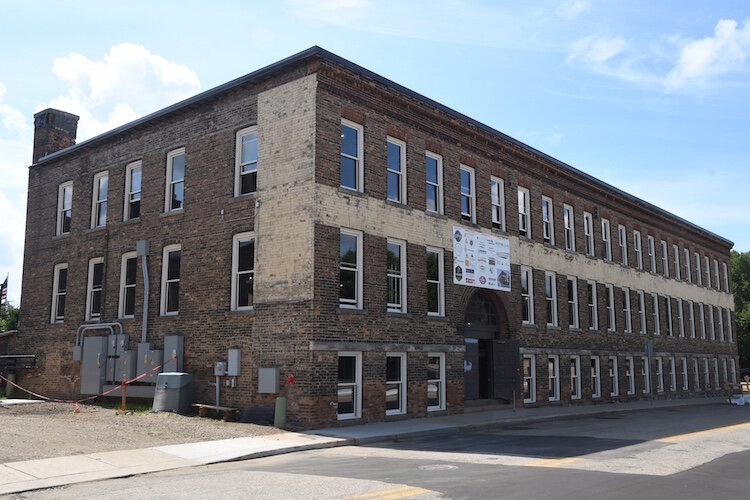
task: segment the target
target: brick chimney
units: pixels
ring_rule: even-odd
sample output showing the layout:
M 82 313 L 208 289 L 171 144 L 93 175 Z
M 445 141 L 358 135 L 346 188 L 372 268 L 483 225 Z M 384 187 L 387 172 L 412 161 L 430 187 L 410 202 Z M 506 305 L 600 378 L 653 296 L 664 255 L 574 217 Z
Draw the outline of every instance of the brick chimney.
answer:
M 33 163 L 36 164 L 40 158 L 73 145 L 75 144 L 79 116 L 59 110 L 49 108 L 34 114 L 34 132 Z

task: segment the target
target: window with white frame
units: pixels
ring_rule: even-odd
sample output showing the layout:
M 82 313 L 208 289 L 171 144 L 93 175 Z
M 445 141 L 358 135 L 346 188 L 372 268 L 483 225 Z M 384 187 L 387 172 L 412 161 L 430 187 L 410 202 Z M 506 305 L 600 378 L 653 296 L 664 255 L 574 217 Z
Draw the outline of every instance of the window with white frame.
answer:
M 628 263 L 627 233 L 626 228 L 622 225 L 618 225 L 618 240 L 621 258 L 621 264 L 627 267 Z
M 142 163 L 140 160 L 128 164 L 126 167 L 125 182 L 125 189 L 123 219 L 125 221 L 133 219 L 138 219 L 140 215 L 142 180 Z
M 643 268 L 642 246 L 641 237 L 641 233 L 635 229 L 633 232 L 633 242 L 634 248 L 635 262 L 637 269 L 642 270 Z
M 709 362 L 708 358 L 704 358 L 703 362 L 704 382 L 704 386 L 706 390 L 710 390 L 711 387 L 710 380 Z
M 602 237 L 604 256 L 605 261 L 612 261 L 611 229 L 610 222 L 606 219 L 601 219 L 602 231 Z
M 176 315 L 179 311 L 179 297 L 181 262 L 181 245 L 170 245 L 163 248 L 161 291 L 161 315 Z
M 674 276 L 676 280 L 681 280 L 680 269 L 680 264 L 679 249 L 677 244 L 673 244 L 673 254 L 674 272 Z
M 476 223 L 476 201 L 475 178 L 475 172 L 473 168 L 464 165 L 460 165 L 460 182 L 461 204 L 461 218 L 466 221 L 473 223 Z
M 717 314 L 719 334 L 720 341 L 724 342 L 725 340 L 725 335 L 723 317 L 723 309 L 719 307 L 717 307 L 716 316 Z
M 722 358 L 721 362 L 722 364 L 722 370 L 723 380 L 725 384 L 728 382 L 728 377 L 727 362 L 726 358 Z
M 669 379 L 670 385 L 669 389 L 672 393 L 677 390 L 676 370 L 675 363 L 675 359 L 672 357 L 670 357 L 668 366 L 669 374 Z
M 648 251 L 650 266 L 650 272 L 655 273 L 657 272 L 655 252 L 655 244 L 654 237 L 648 234 L 647 239 Z
M 629 395 L 635 394 L 635 386 L 634 361 L 633 357 L 628 356 L 626 359 L 626 369 L 627 393 Z
M 683 391 L 689 391 L 689 384 L 688 369 L 687 360 L 685 357 L 681 357 L 681 363 L 682 387 Z
M 522 324 L 534 324 L 534 319 L 533 287 L 533 273 L 531 268 L 522 266 L 520 269 L 522 306 Z
M 652 312 L 654 335 L 660 335 L 660 323 L 659 300 L 658 295 L 651 293 L 652 305 Z
M 623 288 L 622 291 L 623 306 L 624 322 L 625 333 L 632 333 L 632 313 L 630 297 L 630 290 L 627 288 Z
M 524 403 L 534 403 L 536 400 L 536 380 L 535 355 L 524 355 L 522 360 L 523 380 L 523 387 Z
M 715 258 L 713 261 L 714 267 L 714 278 L 715 288 L 720 291 L 721 286 L 719 278 L 719 269 L 718 262 Z
M 600 360 L 598 356 L 592 356 L 590 359 L 590 380 L 591 386 L 592 398 L 601 398 L 601 390 L 600 367 Z
M 596 282 L 595 281 L 587 281 L 588 301 L 588 322 L 590 330 L 599 330 L 598 319 L 597 287 Z
M 405 204 L 407 203 L 406 194 L 406 143 L 392 137 L 387 137 L 387 200 Z
M 340 187 L 360 192 L 364 190 L 363 127 L 360 125 L 342 118 L 341 123 L 340 177 Z
M 688 307 L 688 324 L 689 326 L 690 338 L 694 339 L 696 337 L 696 333 L 694 315 L 694 305 L 692 301 L 687 301 Z
M 714 310 L 713 306 L 709 305 L 707 305 L 708 310 L 709 314 L 708 320 L 710 328 L 711 340 L 714 341 L 716 340 L 715 322 L 714 317 Z
M 703 282 L 702 272 L 701 267 L 701 261 L 700 256 L 697 251 L 694 254 L 695 262 L 695 266 L 696 280 L 697 284 L 702 286 Z
M 732 358 L 730 360 L 730 368 L 731 382 L 734 384 L 738 383 L 737 382 L 736 365 L 735 360 L 736 359 Z
M 609 357 L 609 368 L 610 390 L 610 396 L 615 397 L 619 396 L 619 377 L 618 370 L 617 357 Z
M 254 259 L 255 253 L 254 249 L 255 245 L 254 233 L 250 232 L 244 232 L 233 236 L 232 282 L 231 295 L 232 310 L 250 310 L 253 308 L 254 286 Z
M 667 242 L 661 239 L 662 259 L 662 268 L 664 277 L 669 277 L 669 270 L 668 251 Z
M 68 263 L 62 263 L 54 266 L 53 277 L 53 283 L 51 315 L 50 322 L 53 323 L 60 323 L 64 321 L 65 315 L 65 309 L 67 290 L 67 285 Z
M 660 357 L 656 357 L 656 372 L 657 392 L 660 393 L 664 392 L 664 386 L 663 367 L 662 360 Z
M 568 307 L 569 327 L 579 329 L 578 295 L 577 286 L 577 279 L 574 277 L 568 277 L 567 280 L 568 303 Z
M 725 292 L 729 292 L 729 282 L 728 267 L 726 262 L 722 262 L 722 271 L 724 290 Z
M 427 374 L 427 410 L 430 411 L 445 410 L 445 353 L 428 353 Z
M 719 375 L 718 364 L 718 360 L 717 358 L 713 358 L 712 363 L 713 367 L 714 383 L 714 388 L 718 390 L 720 387 Z
M 387 310 L 390 312 L 397 312 L 406 313 L 406 244 L 404 241 L 388 239 L 386 251 L 387 257 Z
M 729 342 L 733 342 L 733 332 L 732 325 L 731 310 L 727 308 L 726 313 L 726 319 L 727 331 L 728 335 L 727 338 Z
M 547 326 L 558 326 L 557 300 L 556 283 L 556 274 L 552 272 L 545 272 L 545 297 L 547 317 Z
M 548 356 L 548 397 L 549 401 L 559 401 L 560 397 L 559 365 L 559 356 Z
M 688 282 L 692 283 L 692 275 L 690 261 L 690 254 L 689 249 L 685 248 L 683 249 L 684 253 L 685 278 Z
M 705 267 L 706 287 L 711 288 L 711 281 L 710 264 L 709 257 L 706 255 L 704 258 Z
M 426 211 L 441 214 L 443 213 L 443 160 L 441 155 L 426 151 L 425 155 L 426 185 Z
M 643 382 L 642 390 L 643 394 L 650 394 L 651 390 L 650 369 L 648 357 L 641 357 L 641 366 L 642 384 Z
M 72 200 L 73 182 L 69 181 L 59 185 L 58 192 L 56 230 L 56 235 L 58 236 L 69 233 L 71 229 L 72 211 Z
M 532 236 L 531 231 L 530 206 L 530 201 L 529 190 L 518 186 L 518 201 L 519 223 L 519 235 L 531 239 Z
M 593 223 L 593 214 L 584 211 L 584 230 L 585 252 L 586 256 L 594 256 L 595 254 Z
M 664 297 L 665 303 L 665 313 L 667 316 L 667 333 L 670 337 L 674 335 L 673 323 L 672 310 L 671 304 L 672 302 L 670 297 Z
M 564 205 L 564 211 L 565 249 L 571 251 L 576 251 L 575 237 L 574 216 L 573 206 L 568 205 Z
M 426 248 L 426 266 L 427 296 L 427 314 L 431 316 L 444 316 L 444 284 L 443 261 L 443 253 L 442 249 Z
M 699 318 L 699 325 L 701 333 L 701 339 L 706 339 L 706 330 L 705 317 L 704 308 L 703 304 L 698 304 Z
M 338 359 L 337 410 L 337 418 L 341 420 L 357 418 L 361 417 L 362 397 L 362 352 L 338 352 Z
M 85 317 L 86 321 L 98 320 L 101 318 L 103 299 L 104 265 L 104 261 L 103 257 L 98 257 L 89 260 L 86 303 L 86 312 Z
M 363 277 L 362 268 L 363 263 L 362 256 L 362 232 L 343 228 L 340 231 L 339 290 L 339 303 L 340 307 L 345 308 L 362 309 L 362 303 L 363 287 L 362 284 Z
M 184 208 L 184 193 L 185 161 L 185 148 L 179 148 L 168 153 L 167 158 L 165 192 L 165 213 L 180 210 Z
M 647 332 L 646 318 L 645 305 L 645 297 L 643 291 L 637 291 L 638 299 L 638 308 L 639 328 L 640 326 L 639 333 L 645 335 Z
M 129 252 L 122 255 L 120 278 L 120 290 L 118 318 L 133 318 L 135 314 L 135 299 L 137 271 L 137 256 L 136 252 Z
M 571 398 L 573 400 L 581 399 L 581 375 L 580 356 L 575 355 L 570 357 L 570 376 Z
M 505 232 L 505 211 L 504 188 L 504 180 L 493 176 L 491 179 L 491 193 L 492 215 L 492 222 L 493 228 L 499 229 Z
M 694 358 L 692 361 L 693 368 L 694 388 L 696 391 L 700 390 L 700 375 L 698 363 L 698 360 Z
M 253 126 L 239 130 L 236 134 L 235 173 L 235 186 L 234 193 L 235 197 L 256 192 L 257 188 L 258 143 L 258 136 L 257 127 Z
M 386 408 L 386 415 L 406 414 L 406 398 L 407 394 L 406 387 L 406 376 L 407 372 L 406 365 L 406 353 L 388 353 L 386 356 L 386 388 L 385 392 Z
M 683 302 L 681 298 L 676 299 L 677 305 L 677 314 L 679 330 L 679 335 L 681 338 L 685 336 L 684 311 L 683 310 Z
M 106 223 L 108 190 L 108 172 L 104 171 L 96 174 L 93 181 L 92 205 L 91 214 L 91 228 L 105 227 Z
M 613 285 L 607 284 L 605 285 L 607 292 L 606 312 L 607 320 L 607 332 L 615 332 L 616 327 L 615 318 L 614 291 Z

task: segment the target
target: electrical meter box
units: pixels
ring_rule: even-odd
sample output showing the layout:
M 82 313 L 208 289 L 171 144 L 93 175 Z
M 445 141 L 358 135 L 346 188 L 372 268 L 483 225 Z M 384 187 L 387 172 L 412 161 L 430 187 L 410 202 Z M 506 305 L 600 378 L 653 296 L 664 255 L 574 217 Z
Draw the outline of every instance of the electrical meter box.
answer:
M 164 363 L 163 372 L 182 372 L 183 364 L 184 337 L 180 335 L 164 336 Z
M 228 349 L 227 375 L 231 377 L 236 377 L 240 375 L 240 349 Z
M 158 374 L 162 369 L 154 370 L 154 368 L 162 364 L 163 356 L 163 350 L 154 350 L 152 344 L 148 342 L 138 344 L 137 358 L 136 362 L 137 366 L 136 371 L 137 376 L 145 373 L 149 373 L 139 380 L 139 382 L 154 383 L 156 382 Z
M 81 384 L 81 394 L 90 395 L 100 394 L 106 377 L 107 363 L 107 351 L 108 337 L 104 336 L 90 336 L 83 339 Z
M 129 350 L 123 352 L 115 361 L 115 368 L 114 381 L 119 382 L 128 381 L 136 377 L 137 351 Z
M 214 375 L 217 376 L 225 376 L 227 373 L 227 366 L 225 361 L 218 361 L 215 363 L 214 370 Z
M 258 368 L 258 393 L 274 394 L 279 392 L 279 387 L 280 371 L 278 367 L 274 367 L 270 368 Z
M 119 334 L 117 335 L 109 335 L 108 340 L 108 356 L 114 357 L 121 356 L 124 351 L 128 350 L 129 344 L 129 334 Z

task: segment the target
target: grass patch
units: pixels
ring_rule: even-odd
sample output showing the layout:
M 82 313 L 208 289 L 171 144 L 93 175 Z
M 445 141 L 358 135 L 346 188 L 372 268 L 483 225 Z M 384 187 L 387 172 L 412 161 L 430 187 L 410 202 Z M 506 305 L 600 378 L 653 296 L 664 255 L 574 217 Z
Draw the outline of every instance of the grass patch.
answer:
M 134 399 L 129 399 L 127 402 L 127 411 L 130 411 L 134 413 L 146 413 L 152 411 L 152 402 L 143 400 Z M 97 400 L 93 405 L 106 409 L 111 409 L 116 410 L 120 408 L 121 404 L 121 398 L 106 398 Z

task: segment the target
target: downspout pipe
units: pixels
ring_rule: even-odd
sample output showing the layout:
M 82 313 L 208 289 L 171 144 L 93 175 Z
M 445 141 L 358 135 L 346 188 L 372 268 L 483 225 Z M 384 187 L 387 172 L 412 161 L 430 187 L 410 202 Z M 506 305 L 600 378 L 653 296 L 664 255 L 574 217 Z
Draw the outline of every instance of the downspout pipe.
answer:
M 142 269 L 144 288 L 143 310 L 142 317 L 142 334 L 141 343 L 146 343 L 147 335 L 147 322 L 148 314 L 149 292 L 149 282 L 147 266 L 147 257 L 149 253 L 149 244 L 148 240 L 139 240 L 136 244 L 136 250 L 137 256 L 141 257 Z

